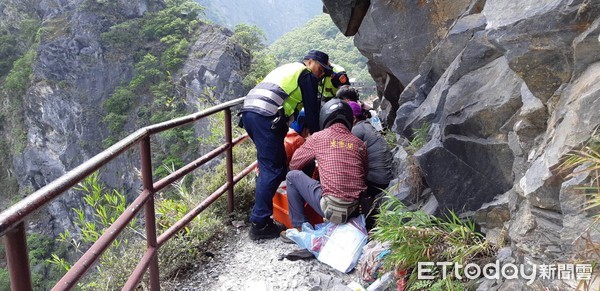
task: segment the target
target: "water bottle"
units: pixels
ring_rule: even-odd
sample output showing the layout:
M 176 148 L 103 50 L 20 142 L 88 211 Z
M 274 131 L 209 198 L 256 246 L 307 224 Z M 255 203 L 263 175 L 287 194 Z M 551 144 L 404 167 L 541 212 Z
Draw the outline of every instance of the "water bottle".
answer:
M 379 278 L 370 285 L 368 286 L 367 291 L 378 291 L 387 290 L 393 278 L 392 272 L 388 272 L 383 275 L 383 276 Z
M 378 131 L 382 131 L 383 129 L 383 127 L 379 118 L 376 111 L 375 110 L 371 110 L 369 111 L 372 117 L 371 116 L 370 122 L 373 127 Z

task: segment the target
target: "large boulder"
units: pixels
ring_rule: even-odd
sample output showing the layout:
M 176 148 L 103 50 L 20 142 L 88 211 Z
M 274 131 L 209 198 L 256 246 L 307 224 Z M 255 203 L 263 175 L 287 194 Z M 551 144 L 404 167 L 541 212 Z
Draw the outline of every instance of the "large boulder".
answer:
M 391 1 L 373 0 L 355 38 L 355 44 L 363 54 L 383 67 L 387 68 L 402 84 L 408 84 L 417 73 L 421 63 L 438 42 L 446 36 L 452 23 L 468 8 L 470 1 L 462 0 L 446 2 L 400 1 Z
M 381 94 L 396 112 L 393 131 L 409 139 L 425 125 L 430 124 L 429 142 L 415 154 L 425 180 L 441 208 L 468 211 L 496 243 L 507 243 L 516 262 L 544 263 L 569 260 L 573 255 L 582 258 L 581 237 L 598 241 L 600 233 L 589 225 L 597 209 L 585 209 L 585 200 L 576 188 L 593 178 L 586 175 L 568 176 L 572 171 L 561 166 L 571 151 L 583 147 L 600 125 L 600 62 L 598 34 L 600 30 L 600 2 L 581 0 L 504 1 L 500 0 L 474 1 L 440 3 L 435 1 L 373 1 L 355 38 L 355 44 L 368 59 Z M 545 282 L 539 282 L 539 288 L 561 289 L 569 286 L 574 287 L 573 282 Z M 498 284 L 502 288 L 525 286 L 523 282 L 513 280 Z M 397 90 L 385 90 L 388 85 L 404 89 L 397 95 Z
M 512 70 L 524 79 L 532 93 L 537 97 L 546 102 L 562 84 L 570 81 L 573 71 L 573 40 L 590 26 L 600 12 L 597 4 L 585 4 L 585 1 L 565 1 L 555 0 L 535 1 L 537 5 L 513 5 L 505 1 L 495 0 L 486 2 L 483 12 L 489 18 L 486 29 L 490 31 L 489 37 L 504 51 L 504 55 L 508 58 Z
M 395 113 L 401 104 L 398 103 L 399 96 L 406 85 L 410 83 L 415 76 L 419 74 L 419 68 L 429 53 L 448 32 L 454 20 L 469 7 L 470 1 L 464 0 L 445 2 L 426 2 L 413 3 L 402 1 L 391 2 L 376 0 L 370 2 L 370 6 L 363 19 L 354 40 L 355 44 L 361 53 L 369 59 L 368 64 L 370 73 L 375 76 L 385 76 L 382 81 L 377 83 L 378 92 L 392 104 L 387 113 L 386 123 L 390 128 L 394 123 Z M 465 20 L 464 27 L 479 26 L 476 20 Z M 333 9 L 328 9 L 330 14 L 336 15 Z
M 439 136 L 433 136 L 431 143 L 415 154 L 428 185 L 432 188 L 441 206 L 457 211 L 469 211 L 478 209 L 483 203 L 490 202 L 495 196 L 503 193 L 512 187 L 513 178 L 512 174 L 513 154 L 507 143 L 506 133 L 502 134 L 501 130 L 521 105 L 520 90 L 521 80 L 509 68 L 506 59 L 500 57 L 486 66 L 466 75 L 438 96 L 442 96 L 442 100 L 435 101 L 436 107 L 430 106 L 427 100 L 421 106 L 431 111 L 414 111 L 421 113 L 423 117 L 434 116 L 431 120 L 441 126 Z

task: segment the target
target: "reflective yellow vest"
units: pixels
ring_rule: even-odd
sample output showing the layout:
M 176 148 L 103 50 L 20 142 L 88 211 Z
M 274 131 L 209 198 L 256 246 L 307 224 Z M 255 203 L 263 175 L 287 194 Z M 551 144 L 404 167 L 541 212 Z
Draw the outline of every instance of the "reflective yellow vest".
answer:
M 338 88 L 334 87 L 332 83 L 331 76 L 326 76 L 320 84 L 319 87 L 319 92 L 322 92 L 322 97 L 325 99 L 329 99 L 335 97 L 338 90 Z M 344 68 L 338 65 L 331 63 L 332 68 L 335 73 L 341 72 L 346 70 Z
M 273 70 L 265 77 L 263 81 L 250 91 L 245 98 L 243 110 L 253 111 L 266 116 L 271 116 L 276 114 L 279 107 L 283 107 L 286 116 L 291 116 L 297 110 L 302 109 L 302 95 L 299 87 L 298 80 L 302 73 L 309 70 L 302 62 L 296 62 L 283 65 Z

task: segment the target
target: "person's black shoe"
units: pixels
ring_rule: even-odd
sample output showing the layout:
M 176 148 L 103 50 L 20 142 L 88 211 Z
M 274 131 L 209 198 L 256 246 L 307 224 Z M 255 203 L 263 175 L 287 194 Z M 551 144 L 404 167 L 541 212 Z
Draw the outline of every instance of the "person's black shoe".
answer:
M 282 230 L 285 230 L 285 226 L 275 223 L 272 219 L 268 219 L 263 227 L 259 227 L 256 223 L 252 223 L 249 232 L 249 236 L 251 240 L 266 239 L 271 239 L 279 237 Z

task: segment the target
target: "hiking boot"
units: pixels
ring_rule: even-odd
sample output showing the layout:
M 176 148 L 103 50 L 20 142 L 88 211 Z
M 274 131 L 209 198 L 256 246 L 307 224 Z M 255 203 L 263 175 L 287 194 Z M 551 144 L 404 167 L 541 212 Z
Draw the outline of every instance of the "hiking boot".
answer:
M 279 237 L 281 230 L 285 230 L 285 226 L 275 223 L 272 219 L 268 219 L 264 226 L 260 227 L 255 223 L 253 222 L 250 228 L 249 232 L 249 236 L 251 240 L 266 239 L 271 239 Z
M 292 244 L 296 243 L 286 235 L 286 230 L 282 230 L 284 231 L 281 231 L 279 236 L 281 241 L 285 243 Z

